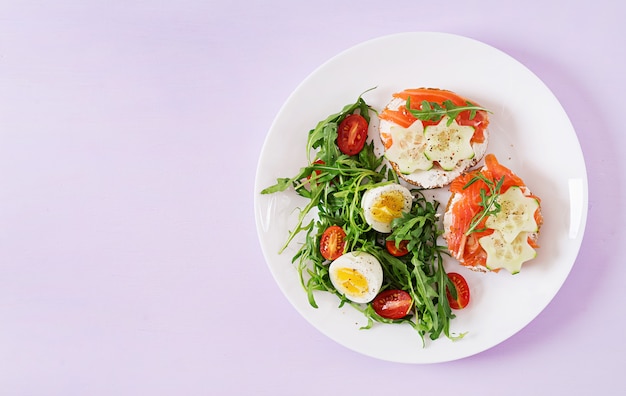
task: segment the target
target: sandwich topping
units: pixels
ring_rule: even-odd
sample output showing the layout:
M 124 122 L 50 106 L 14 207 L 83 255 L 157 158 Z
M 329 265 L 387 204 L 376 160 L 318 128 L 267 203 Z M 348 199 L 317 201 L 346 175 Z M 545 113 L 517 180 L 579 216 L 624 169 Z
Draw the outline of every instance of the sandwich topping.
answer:
M 459 125 L 454 119 L 450 119 L 447 115 L 436 125 L 426 126 L 424 134 L 427 142 L 424 154 L 429 160 L 437 162 L 441 168 L 447 171 L 454 169 L 460 160 L 473 158 L 475 154 L 473 148 L 470 143 L 474 132 L 474 127 Z
M 401 178 L 411 184 L 426 188 L 442 187 L 480 160 L 486 151 L 488 134 L 487 129 L 489 122 L 487 110 L 450 91 L 431 88 L 408 89 L 393 95 L 392 99 L 380 115 L 380 136 L 385 148 L 385 156 Z
M 538 233 L 543 220 L 540 209 L 540 199 L 530 192 L 522 180 L 509 169 L 499 163 L 493 154 L 488 154 L 485 158 L 485 166 L 481 169 L 466 173 L 453 181 L 450 186 L 452 194 L 444 218 L 444 236 L 451 254 L 463 264 L 474 269 L 484 271 L 497 271 L 504 268 L 513 274 L 520 271 L 523 263 L 535 257 Z

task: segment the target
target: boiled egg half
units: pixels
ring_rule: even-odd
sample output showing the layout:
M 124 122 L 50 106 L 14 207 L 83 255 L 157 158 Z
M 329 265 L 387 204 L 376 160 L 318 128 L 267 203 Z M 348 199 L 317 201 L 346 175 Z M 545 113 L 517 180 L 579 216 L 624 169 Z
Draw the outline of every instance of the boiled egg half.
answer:
M 373 300 L 380 291 L 383 281 L 383 271 L 380 262 L 372 255 L 368 253 L 360 251 L 352 251 L 344 254 L 332 262 L 329 267 L 329 275 L 331 282 L 338 292 L 354 303 L 367 303 Z
M 375 230 L 383 233 L 387 233 L 391 232 L 391 222 L 396 218 L 402 217 L 403 213 L 410 212 L 412 205 L 413 197 L 410 191 L 405 187 L 399 184 L 388 184 L 381 186 L 375 187 L 366 191 L 362 198 L 361 205 L 364 212 L 365 221 Z

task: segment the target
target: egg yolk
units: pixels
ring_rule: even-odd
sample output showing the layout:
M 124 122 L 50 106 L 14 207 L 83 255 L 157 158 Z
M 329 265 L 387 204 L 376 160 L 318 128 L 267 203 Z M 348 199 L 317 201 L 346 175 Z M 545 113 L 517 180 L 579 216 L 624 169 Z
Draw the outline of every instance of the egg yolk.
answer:
M 404 206 L 405 199 L 403 194 L 398 191 L 389 191 L 379 197 L 373 205 L 371 209 L 371 216 L 377 221 L 384 223 L 390 223 L 393 219 L 401 217 Z
M 345 294 L 348 294 L 352 296 L 361 296 L 365 294 L 368 290 L 368 284 L 367 280 L 360 272 L 355 269 L 349 268 L 341 268 L 337 270 L 336 276 L 339 283 L 343 286 L 345 290 Z

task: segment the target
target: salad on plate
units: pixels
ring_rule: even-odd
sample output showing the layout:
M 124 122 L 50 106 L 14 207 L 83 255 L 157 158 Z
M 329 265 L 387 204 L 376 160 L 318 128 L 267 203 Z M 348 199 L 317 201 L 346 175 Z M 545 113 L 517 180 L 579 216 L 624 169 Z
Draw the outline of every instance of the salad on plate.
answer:
M 262 190 L 260 194 L 279 194 L 290 189 L 306 200 L 306 204 L 299 208 L 296 224 L 286 237 L 280 254 L 299 236 L 304 236 L 292 259 L 311 307 L 317 308 L 316 293 L 327 292 L 337 296 L 338 306 L 351 305 L 367 318 L 366 330 L 378 324 L 412 326 L 423 340 L 445 337 L 452 340 L 461 340 L 467 332 L 451 333 L 450 326 L 456 311 L 470 304 L 471 286 L 458 271 L 446 271 L 443 261 L 445 256 L 451 256 L 466 268 L 490 271 L 505 269 L 514 274 L 519 272 L 523 263 L 535 257 L 538 232 L 541 224 L 540 201 L 514 173 L 502 166 L 488 150 L 489 110 L 451 91 L 432 88 L 406 89 L 394 95 L 388 105 L 380 111 L 367 104 L 362 95 L 339 111 L 318 122 L 308 133 L 305 150 L 306 164 L 291 177 L 277 177 L 276 182 Z M 445 206 L 424 194 L 431 189 L 449 188 L 454 185 L 455 193 Z M 374 139 L 379 139 L 384 148 L 383 156 L 376 153 Z M 372 117 L 378 118 L 378 131 L 371 131 Z M 492 166 L 474 169 L 483 158 Z M 464 257 L 479 257 L 480 266 Z

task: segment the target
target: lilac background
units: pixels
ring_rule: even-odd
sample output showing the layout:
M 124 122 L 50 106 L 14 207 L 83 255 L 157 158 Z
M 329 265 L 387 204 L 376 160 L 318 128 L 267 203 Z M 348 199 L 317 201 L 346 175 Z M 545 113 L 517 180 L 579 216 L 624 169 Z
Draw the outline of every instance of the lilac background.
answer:
M 413 394 L 621 394 L 626 388 L 621 376 L 626 362 L 624 266 L 624 165 L 619 154 L 626 142 L 623 126 L 626 50 L 625 6 L 614 0 L 582 1 L 502 1 L 444 2 L 422 1 L 246 1 L 13 1 L 0 2 L 0 395 L 257 395 L 381 393 L 394 389 Z M 406 31 L 443 31 L 478 39 L 512 55 L 538 75 L 561 101 L 577 132 L 586 159 L 589 178 L 589 217 L 579 257 L 563 288 L 536 320 L 510 339 L 480 354 L 459 361 L 432 365 L 404 365 L 380 361 L 354 353 L 323 336 L 296 313 L 278 289 L 264 261 L 257 239 L 253 211 L 253 188 L 256 166 L 265 135 L 284 100 L 309 73 L 339 52 L 368 39 Z

